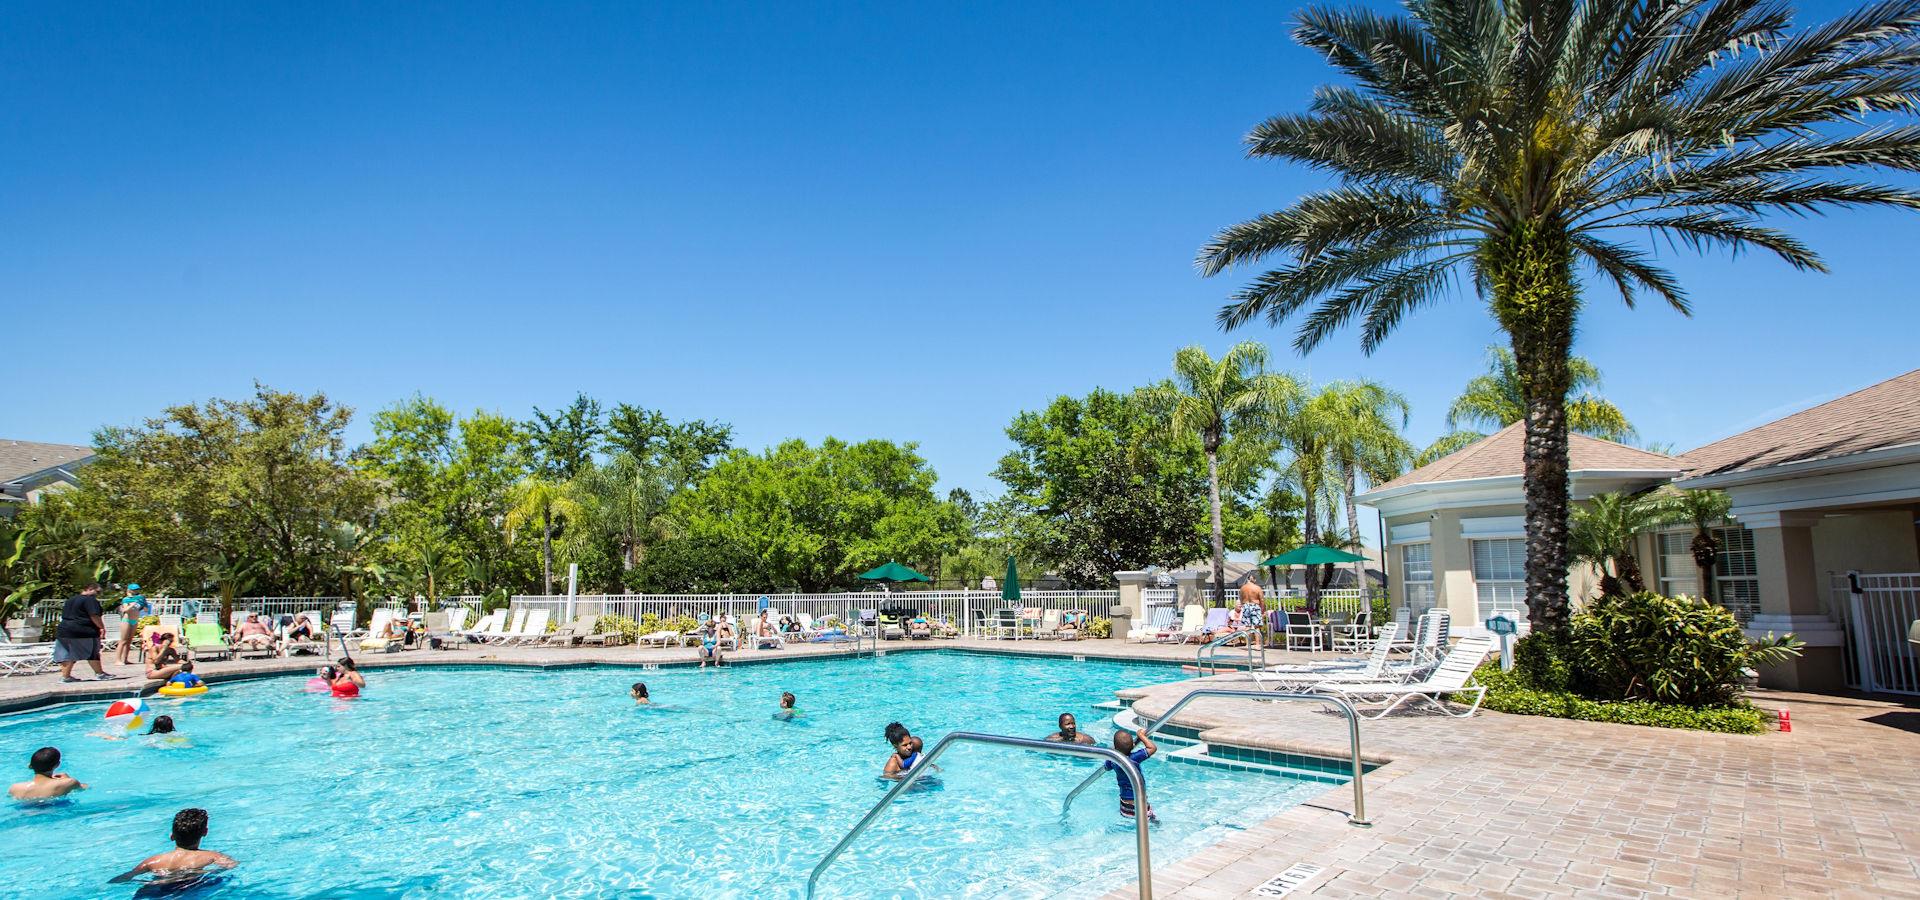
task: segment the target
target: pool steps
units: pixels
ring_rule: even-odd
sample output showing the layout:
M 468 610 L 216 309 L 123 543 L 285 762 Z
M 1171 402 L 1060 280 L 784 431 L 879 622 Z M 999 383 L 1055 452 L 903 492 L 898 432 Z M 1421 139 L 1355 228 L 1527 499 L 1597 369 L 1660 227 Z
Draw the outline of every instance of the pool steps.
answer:
M 1154 734 L 1156 742 L 1172 748 L 1165 755 L 1169 762 L 1207 766 L 1235 771 L 1257 773 L 1334 785 L 1348 784 L 1351 778 L 1337 772 L 1315 767 L 1310 764 L 1324 761 L 1302 757 L 1288 757 L 1298 759 L 1307 764 L 1296 765 L 1248 756 L 1276 757 L 1280 755 L 1256 750 L 1221 747 L 1218 751 L 1200 738 L 1195 730 L 1176 725 L 1165 726 Z M 1116 713 L 1113 719 L 1116 728 L 1134 730 L 1140 727 L 1139 717 L 1129 709 Z M 1336 761 L 1325 760 L 1330 768 Z

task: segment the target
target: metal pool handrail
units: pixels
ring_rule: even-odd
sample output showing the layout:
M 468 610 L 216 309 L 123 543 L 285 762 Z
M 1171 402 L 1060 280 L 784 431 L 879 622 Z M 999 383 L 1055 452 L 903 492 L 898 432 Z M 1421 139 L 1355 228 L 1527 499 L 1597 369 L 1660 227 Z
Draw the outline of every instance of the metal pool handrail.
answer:
M 972 732 L 953 732 L 940 739 L 921 761 L 906 773 L 825 856 L 813 869 L 807 881 L 806 896 L 812 898 L 822 874 L 872 823 L 893 801 L 921 778 L 947 749 L 957 743 L 979 743 L 1003 746 L 1050 754 L 1087 757 L 1113 763 L 1130 783 L 1136 798 L 1136 808 L 1143 813 L 1148 808 L 1144 779 L 1127 757 L 1110 748 L 1087 745 L 1052 742 L 1028 738 Z M 1135 815 L 1137 866 L 1140 900 L 1152 900 L 1151 866 L 1147 815 Z M 1096 776 L 1104 773 L 1104 767 Z
M 1365 816 L 1364 803 L 1363 770 L 1360 747 L 1359 718 L 1353 706 L 1342 698 L 1318 694 L 1257 691 L 1215 688 L 1200 688 L 1188 692 L 1159 717 L 1149 720 L 1144 732 L 1149 735 L 1171 721 L 1175 714 L 1195 699 L 1203 697 L 1231 697 L 1265 700 L 1286 700 L 1319 702 L 1336 708 L 1347 718 L 1350 732 L 1351 750 L 1351 779 L 1354 790 L 1354 812 L 1348 816 L 1349 824 L 1358 827 L 1370 827 L 1371 823 Z M 1097 771 L 1073 789 L 1063 801 L 1062 814 L 1066 814 L 1075 798 L 1102 775 Z
M 1244 636 L 1246 640 L 1247 663 L 1249 667 L 1255 666 L 1255 651 L 1258 650 L 1258 665 L 1263 668 L 1266 664 L 1265 643 L 1260 630 L 1243 628 L 1233 631 L 1202 646 L 1197 653 L 1195 666 L 1196 670 L 1208 666 L 1218 673 L 1217 652 L 1208 652 L 1215 651 L 1225 643 Z

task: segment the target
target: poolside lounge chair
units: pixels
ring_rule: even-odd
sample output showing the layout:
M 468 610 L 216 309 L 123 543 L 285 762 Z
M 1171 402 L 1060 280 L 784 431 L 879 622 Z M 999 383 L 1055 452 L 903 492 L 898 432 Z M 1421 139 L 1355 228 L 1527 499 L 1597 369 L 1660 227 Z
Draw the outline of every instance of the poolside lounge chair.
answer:
M 1476 711 L 1484 698 L 1486 687 L 1471 683 L 1474 672 L 1494 646 L 1494 638 L 1482 636 L 1464 639 L 1447 651 L 1436 669 L 1420 681 L 1407 683 L 1381 681 L 1360 683 L 1328 681 L 1310 686 L 1309 691 L 1341 697 L 1356 706 L 1381 707 L 1377 712 L 1359 714 L 1363 719 L 1381 719 L 1404 703 L 1417 699 L 1425 700 L 1447 715 L 1460 718 L 1469 717 Z M 1446 695 L 1474 693 L 1473 702 L 1464 713 L 1453 713 L 1441 698 Z
M 102 616 L 103 630 L 101 637 L 101 649 L 105 651 L 117 649 L 123 629 L 124 619 L 119 613 L 107 613 Z
M 1228 630 L 1231 612 L 1224 608 L 1213 608 L 1205 611 L 1203 624 L 1195 631 L 1182 630 L 1179 642 L 1183 644 L 1193 642 L 1206 643 L 1216 632 Z
M 522 632 L 530 611 L 522 607 L 511 612 L 511 624 L 502 628 L 490 630 L 481 637 L 487 644 L 503 644 L 515 638 Z
M 1175 614 L 1174 607 L 1166 605 L 1156 605 L 1149 608 L 1144 621 L 1135 623 L 1129 630 L 1126 636 L 1127 641 L 1146 643 L 1156 641 L 1160 634 L 1170 630 Z
M 1336 652 L 1365 652 L 1370 645 L 1372 635 L 1371 612 L 1366 609 L 1356 612 L 1345 621 L 1330 627 L 1332 650 Z
M 399 641 L 388 638 L 386 634 L 393 620 L 393 610 L 386 608 L 378 608 L 373 611 L 368 632 L 358 645 L 361 650 L 380 652 L 391 652 L 399 647 Z
M 1034 610 L 1041 613 L 1032 628 L 1034 637 L 1041 639 L 1057 639 L 1061 637 L 1060 631 L 1061 625 L 1061 610 L 1049 609 L 1044 611 Z
M 454 630 L 455 637 L 464 643 L 483 643 L 489 634 L 502 631 L 508 613 L 507 609 L 498 609 L 482 616 L 469 627 Z
M 932 622 L 933 638 L 954 639 L 960 636 L 960 628 L 954 624 L 950 618 L 944 617 Z
M 1390 671 L 1389 661 L 1394 639 L 1400 629 L 1396 623 L 1384 627 L 1369 656 L 1361 661 L 1331 660 L 1315 663 L 1271 666 L 1254 670 L 1249 674 L 1261 689 L 1289 689 L 1329 682 L 1374 682 L 1407 680 L 1395 674 L 1406 674 L 1408 670 L 1397 673 Z
M 0 643 L 0 675 L 31 675 L 53 668 L 52 654 L 54 645 L 50 642 L 45 643 Z
M 196 622 L 185 624 L 184 643 L 191 651 L 194 659 L 232 658 L 232 650 L 217 624 Z
M 333 634 L 344 642 L 344 639 L 366 633 L 356 629 L 356 623 L 357 611 L 353 608 L 335 609 L 327 626 Z
M 545 644 L 552 646 L 572 647 L 580 644 L 589 636 L 593 634 L 598 622 L 598 615 L 583 615 L 545 636 Z
M 1179 627 L 1160 632 L 1158 640 L 1162 642 L 1185 643 L 1190 638 L 1204 633 L 1206 614 L 1205 608 L 1198 604 L 1189 604 L 1184 607 Z
M 512 646 L 530 645 L 544 640 L 552 613 L 546 609 L 534 609 L 529 613 L 523 626 L 518 632 L 500 641 L 501 645 Z

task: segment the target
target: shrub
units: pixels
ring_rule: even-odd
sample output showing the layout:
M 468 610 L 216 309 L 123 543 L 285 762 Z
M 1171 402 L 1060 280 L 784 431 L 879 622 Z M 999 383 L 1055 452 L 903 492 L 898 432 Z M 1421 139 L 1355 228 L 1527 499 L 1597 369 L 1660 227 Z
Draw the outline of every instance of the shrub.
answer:
M 638 625 L 638 629 L 641 634 L 650 634 L 662 630 L 660 626 L 661 619 L 658 614 L 649 612 L 641 615 Z
M 641 633 L 640 624 L 630 617 L 615 614 L 601 616 L 596 622 L 595 633 L 612 634 L 618 634 L 630 643 L 636 641 Z
M 1570 692 L 1542 690 L 1528 686 L 1520 673 L 1518 656 L 1512 673 L 1502 671 L 1497 662 L 1485 664 L 1475 674 L 1475 680 L 1489 689 L 1483 705 L 1488 709 L 1514 714 L 1546 716 L 1579 720 L 1739 734 L 1759 733 L 1765 730 L 1767 720 L 1762 712 L 1744 703 L 1700 708 L 1633 700 L 1592 700 Z
M 1564 656 L 1571 662 L 1574 689 L 1587 696 L 1607 700 L 1646 700 L 1692 707 L 1726 706 L 1739 701 L 1743 670 L 1752 665 L 1769 664 L 1798 653 L 1799 642 L 1789 636 L 1751 644 L 1731 611 L 1705 600 L 1643 592 L 1595 599 L 1574 617 Z M 1535 686 L 1548 687 L 1556 682 L 1536 679 Z
M 1089 618 L 1086 628 L 1086 635 L 1091 638 L 1100 639 L 1110 638 L 1112 634 L 1112 623 L 1109 618 L 1095 616 Z

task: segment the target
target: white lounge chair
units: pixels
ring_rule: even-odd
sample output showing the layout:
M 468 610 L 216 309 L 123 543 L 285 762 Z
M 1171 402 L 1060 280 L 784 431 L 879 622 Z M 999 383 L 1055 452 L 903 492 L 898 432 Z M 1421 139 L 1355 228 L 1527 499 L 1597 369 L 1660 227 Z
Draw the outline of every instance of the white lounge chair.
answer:
M 8 675 L 35 674 L 52 668 L 53 643 L 0 643 L 0 675 Z
M 1189 604 L 1184 608 L 1180 628 L 1161 632 L 1157 639 L 1162 642 L 1184 643 L 1205 633 L 1206 610 L 1200 604 Z
M 367 634 L 358 644 L 359 649 L 380 652 L 391 652 L 400 642 L 387 638 L 385 633 L 393 622 L 394 611 L 384 607 L 373 610 Z
M 498 609 L 481 617 L 469 627 L 457 629 L 453 632 L 454 636 L 463 642 L 474 643 L 484 642 L 488 634 L 502 630 L 508 611 L 504 609 Z
M 499 643 L 509 646 L 527 645 L 539 642 L 545 638 L 552 613 L 546 609 L 535 609 L 529 613 L 522 628 L 515 634 L 504 639 Z
M 1126 639 L 1131 642 L 1148 643 L 1156 641 L 1159 635 L 1170 630 L 1175 616 L 1175 609 L 1169 605 L 1157 605 L 1150 608 L 1144 622 L 1137 622 L 1127 631 Z
M 1373 682 L 1403 680 L 1390 673 L 1389 662 L 1392 646 L 1399 629 L 1398 623 L 1384 626 L 1368 657 L 1360 661 L 1342 660 L 1330 660 L 1314 663 L 1272 666 L 1251 671 L 1250 675 L 1260 688 L 1284 690 L 1332 681 L 1351 682 Z
M 124 618 L 118 613 L 107 613 L 102 616 L 103 630 L 101 637 L 101 649 L 105 651 L 117 649 L 123 629 Z
M 523 630 L 529 611 L 524 608 L 512 611 L 511 618 L 511 624 L 499 629 L 492 629 L 482 636 L 485 642 L 491 644 L 503 644 L 518 636 Z
M 1464 639 L 1447 651 L 1437 668 L 1422 680 L 1409 683 L 1387 682 L 1346 682 L 1328 681 L 1313 685 L 1309 691 L 1341 697 L 1356 706 L 1380 706 L 1377 712 L 1359 714 L 1363 719 L 1381 719 L 1404 703 L 1422 698 L 1447 715 L 1460 718 L 1469 717 L 1476 711 L 1484 698 L 1486 687 L 1472 684 L 1473 673 L 1495 646 L 1492 637 L 1474 637 Z M 1441 698 L 1448 695 L 1474 693 L 1473 702 L 1464 713 L 1453 713 Z
M 594 633 L 598 619 L 598 615 L 584 615 L 544 636 L 544 644 L 552 646 L 572 647 L 584 641 L 586 637 Z

